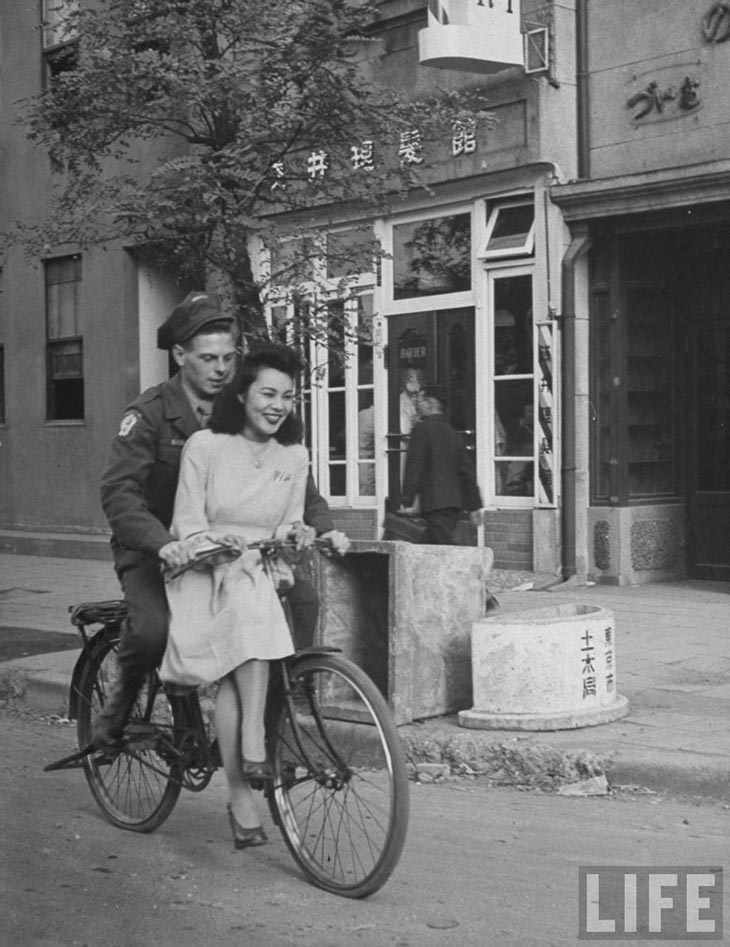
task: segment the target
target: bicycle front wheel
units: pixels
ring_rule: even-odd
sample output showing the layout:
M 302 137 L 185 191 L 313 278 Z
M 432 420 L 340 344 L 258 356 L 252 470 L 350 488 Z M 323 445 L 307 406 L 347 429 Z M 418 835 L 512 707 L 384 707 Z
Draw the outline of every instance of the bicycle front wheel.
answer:
M 181 768 L 175 746 L 175 719 L 180 716 L 176 703 L 169 700 L 155 672 L 147 675 L 131 711 L 122 748 L 95 752 L 84 758 L 84 770 L 90 789 L 106 818 L 116 827 L 137 832 L 152 832 L 170 815 L 181 791 Z M 117 659 L 118 633 L 112 631 L 92 652 L 79 677 L 77 732 L 80 749 L 91 743 L 92 721 L 102 707 L 119 674 Z
M 409 790 L 403 749 L 387 704 L 369 677 L 352 662 L 333 654 L 312 655 L 296 661 L 291 674 L 292 693 L 277 707 L 271 735 L 274 778 L 269 800 L 272 814 L 292 855 L 309 880 L 318 887 L 346 897 L 363 898 L 378 890 L 390 876 L 400 857 L 406 837 L 409 807 Z

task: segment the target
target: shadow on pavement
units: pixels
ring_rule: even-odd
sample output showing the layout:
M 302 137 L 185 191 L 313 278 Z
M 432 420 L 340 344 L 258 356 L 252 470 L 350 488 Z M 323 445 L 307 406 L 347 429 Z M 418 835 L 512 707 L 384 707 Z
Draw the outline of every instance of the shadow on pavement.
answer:
M 37 629 L 13 627 L 0 627 L 0 662 L 39 654 L 43 654 L 68 650 L 79 650 L 81 643 L 80 637 L 67 633 L 48 631 Z

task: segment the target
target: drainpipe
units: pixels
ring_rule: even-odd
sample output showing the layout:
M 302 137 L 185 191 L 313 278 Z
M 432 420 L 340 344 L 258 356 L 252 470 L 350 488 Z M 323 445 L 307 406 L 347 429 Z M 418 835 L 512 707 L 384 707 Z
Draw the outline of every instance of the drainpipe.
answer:
M 562 448 L 562 539 L 563 577 L 581 583 L 587 578 L 587 506 L 589 501 L 587 448 L 589 397 L 587 359 L 584 354 L 583 363 L 579 363 L 579 350 L 587 353 L 587 312 L 581 321 L 584 333 L 579 333 L 576 311 L 576 274 L 578 261 L 590 248 L 591 240 L 587 223 L 571 227 L 572 238 L 562 263 L 562 299 L 563 303 L 561 376 L 563 405 Z M 587 0 L 576 0 L 576 155 L 578 180 L 590 177 L 590 155 Z M 583 459 L 579 464 L 579 430 L 583 438 Z M 585 550 L 579 557 L 578 548 Z
M 582 335 L 578 330 L 578 318 L 576 312 L 576 269 L 578 262 L 588 251 L 592 242 L 586 223 L 573 228 L 573 236 L 562 263 L 562 300 L 563 304 L 561 377 L 562 381 L 562 529 L 563 575 L 565 579 L 575 576 L 577 581 L 584 582 L 587 577 L 587 559 L 585 554 L 578 555 L 578 547 L 587 550 L 588 460 L 587 450 L 589 398 L 587 360 L 579 361 L 580 351 L 587 352 L 587 312 L 581 318 Z M 579 435 L 584 455 L 579 462 Z
M 589 117 L 589 94 L 587 4 L 587 0 L 576 0 L 576 111 L 577 133 L 577 173 L 578 179 L 590 178 L 590 140 Z

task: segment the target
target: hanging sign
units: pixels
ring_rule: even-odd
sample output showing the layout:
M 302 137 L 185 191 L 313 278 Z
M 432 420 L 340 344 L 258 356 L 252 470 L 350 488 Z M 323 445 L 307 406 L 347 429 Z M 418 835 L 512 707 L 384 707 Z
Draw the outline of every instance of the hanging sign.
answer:
M 520 0 L 428 0 L 428 26 L 419 32 L 419 61 L 425 65 L 468 72 L 493 73 L 512 66 L 524 64 L 520 14 Z

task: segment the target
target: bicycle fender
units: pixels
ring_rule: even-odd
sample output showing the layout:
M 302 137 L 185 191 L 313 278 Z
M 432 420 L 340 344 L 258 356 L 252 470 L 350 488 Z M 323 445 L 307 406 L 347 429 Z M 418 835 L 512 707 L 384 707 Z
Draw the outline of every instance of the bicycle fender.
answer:
M 68 716 L 69 720 L 76 720 L 78 713 L 78 700 L 80 679 L 85 666 L 99 643 L 111 634 L 118 634 L 119 623 L 114 623 L 102 626 L 89 640 L 79 655 L 73 669 L 69 693 L 69 705 Z
M 309 656 L 322 654 L 337 653 L 342 653 L 342 649 L 337 647 L 327 646 L 310 646 L 297 650 L 292 659 L 294 663 Z

